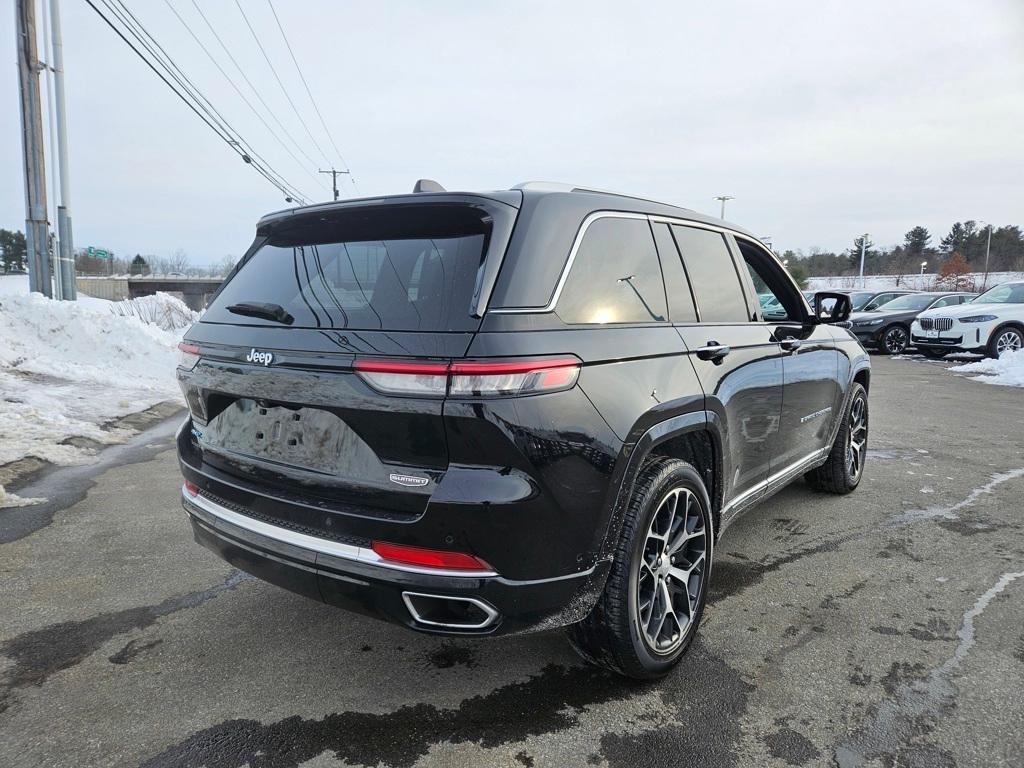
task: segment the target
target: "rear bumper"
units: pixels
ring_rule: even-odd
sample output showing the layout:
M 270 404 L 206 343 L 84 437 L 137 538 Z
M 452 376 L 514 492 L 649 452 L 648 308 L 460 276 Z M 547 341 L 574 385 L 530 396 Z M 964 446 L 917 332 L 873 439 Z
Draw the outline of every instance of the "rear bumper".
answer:
M 421 632 L 448 635 L 496 635 L 552 628 L 579 621 L 588 613 L 605 582 L 608 564 L 602 563 L 584 571 L 542 580 L 512 581 L 492 572 L 457 573 L 385 563 L 371 550 L 278 527 L 223 506 L 210 499 L 182 491 L 183 505 L 190 518 L 195 540 L 236 567 L 283 588 L 326 603 L 396 623 Z M 415 610 L 434 597 L 453 600 L 457 605 L 471 607 L 466 619 L 455 624 Z

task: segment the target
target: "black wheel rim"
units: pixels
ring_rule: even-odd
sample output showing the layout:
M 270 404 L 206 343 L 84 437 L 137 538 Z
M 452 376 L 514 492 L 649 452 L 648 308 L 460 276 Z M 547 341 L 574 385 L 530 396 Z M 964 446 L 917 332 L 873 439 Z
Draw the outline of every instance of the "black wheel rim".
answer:
M 884 340 L 887 351 L 894 354 L 902 353 L 907 348 L 908 337 L 906 332 L 901 328 L 891 328 L 886 334 Z
M 852 480 L 858 479 L 862 471 L 865 456 L 868 432 L 867 398 L 862 393 L 858 393 L 851 405 L 849 417 L 849 426 L 847 444 L 847 467 Z
M 701 504 L 694 493 L 685 487 L 679 487 L 668 492 L 660 501 L 647 532 L 638 568 L 636 603 L 638 625 L 649 650 L 660 655 L 670 654 L 681 646 L 698 610 L 708 570 L 708 533 Z

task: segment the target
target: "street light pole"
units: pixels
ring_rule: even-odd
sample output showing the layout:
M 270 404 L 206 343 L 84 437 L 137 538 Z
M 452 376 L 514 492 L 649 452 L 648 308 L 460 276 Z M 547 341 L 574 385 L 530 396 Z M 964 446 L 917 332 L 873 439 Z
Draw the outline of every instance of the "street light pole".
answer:
M 50 0 L 50 15 L 53 55 L 52 67 L 54 82 L 54 90 L 53 94 L 56 112 L 57 141 L 60 185 L 60 198 L 57 209 L 57 218 L 60 254 L 58 262 L 61 276 L 61 298 L 74 301 L 77 297 L 75 277 L 72 226 L 70 208 L 70 175 L 68 153 L 67 125 L 65 103 L 63 49 L 60 14 L 60 0 Z
M 861 238 L 861 248 L 859 274 L 860 287 L 864 289 L 864 272 L 866 248 L 866 244 L 868 237 L 868 233 L 864 233 Z
M 731 200 L 736 198 L 734 196 L 725 195 L 717 196 L 714 199 L 721 201 L 720 218 L 724 220 L 725 216 L 725 209 L 726 201 Z
M 988 233 L 985 260 L 985 268 L 983 280 L 982 292 L 986 291 L 987 279 L 989 271 L 989 261 L 992 231 L 992 225 L 991 222 L 988 226 Z

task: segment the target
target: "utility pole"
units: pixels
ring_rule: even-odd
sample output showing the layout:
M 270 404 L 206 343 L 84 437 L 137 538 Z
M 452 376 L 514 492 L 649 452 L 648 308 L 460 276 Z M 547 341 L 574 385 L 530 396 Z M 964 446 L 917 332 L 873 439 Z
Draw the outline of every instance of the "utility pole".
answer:
M 866 245 L 868 238 L 868 233 L 864 233 L 861 238 L 861 247 L 859 273 L 860 287 L 864 289 L 864 270 L 866 249 Z
M 47 242 L 48 236 L 45 175 L 38 58 L 33 0 L 15 0 L 16 23 L 15 28 L 19 75 L 20 107 L 26 200 L 26 242 L 29 265 L 29 292 L 39 292 L 48 297 L 53 296 Z
M 350 174 L 350 171 L 338 171 L 332 167 L 330 170 L 319 170 L 319 173 L 324 174 L 329 174 L 332 176 L 333 198 L 336 202 L 339 198 L 339 192 L 337 182 L 337 175 Z
M 721 201 L 721 205 L 720 218 L 724 220 L 725 216 L 725 209 L 726 201 L 730 200 L 735 199 L 735 196 L 723 195 L 721 196 L 716 196 L 714 199 Z
M 60 253 L 59 259 L 60 271 L 61 298 L 68 300 L 75 300 L 77 296 L 75 276 L 72 226 L 70 208 L 70 178 L 65 100 L 63 51 L 60 16 L 60 0 L 50 0 L 50 13 L 53 54 L 54 102 L 56 110 L 56 120 L 59 176 L 60 180 L 60 198 L 57 209 L 58 236 Z

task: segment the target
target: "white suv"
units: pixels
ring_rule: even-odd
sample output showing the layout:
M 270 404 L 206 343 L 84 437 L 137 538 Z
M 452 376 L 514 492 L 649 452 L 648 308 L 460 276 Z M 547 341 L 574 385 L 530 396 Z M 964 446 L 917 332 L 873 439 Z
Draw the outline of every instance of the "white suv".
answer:
M 995 357 L 1006 351 L 1021 349 L 1024 345 L 1024 281 L 1002 283 L 990 289 L 969 303 L 954 307 L 946 307 L 927 310 L 914 319 L 911 329 L 912 343 L 929 357 L 940 358 L 953 351 L 975 352 Z

